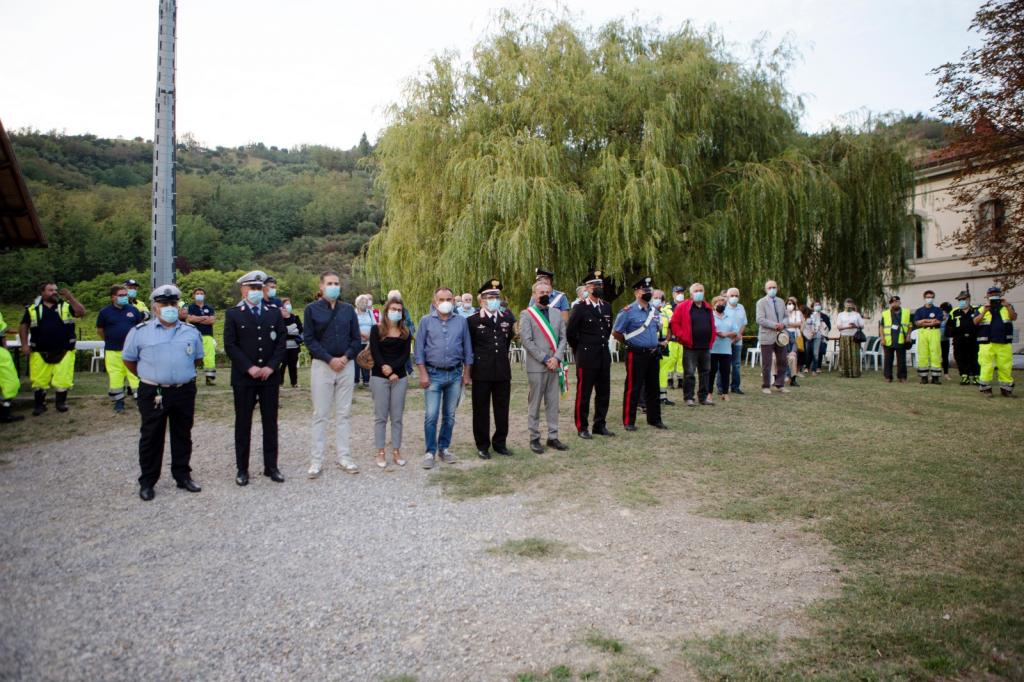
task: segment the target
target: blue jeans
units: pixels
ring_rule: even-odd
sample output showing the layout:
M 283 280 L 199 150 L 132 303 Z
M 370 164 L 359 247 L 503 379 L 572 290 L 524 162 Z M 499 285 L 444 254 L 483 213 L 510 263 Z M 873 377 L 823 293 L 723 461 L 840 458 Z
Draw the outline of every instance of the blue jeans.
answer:
M 731 379 L 730 392 L 736 392 L 740 387 L 740 369 L 742 365 L 743 344 L 741 343 L 732 345 L 731 372 Z M 727 393 L 725 384 L 726 378 L 721 372 L 718 372 L 715 381 L 719 395 Z
M 455 415 L 461 395 L 462 387 L 462 366 L 447 370 L 437 369 L 428 366 L 427 371 L 430 383 L 425 392 L 425 416 L 424 421 L 426 452 L 435 454 L 446 449 L 450 446 L 455 423 Z M 439 436 L 437 426 L 438 418 L 443 404 L 443 416 Z

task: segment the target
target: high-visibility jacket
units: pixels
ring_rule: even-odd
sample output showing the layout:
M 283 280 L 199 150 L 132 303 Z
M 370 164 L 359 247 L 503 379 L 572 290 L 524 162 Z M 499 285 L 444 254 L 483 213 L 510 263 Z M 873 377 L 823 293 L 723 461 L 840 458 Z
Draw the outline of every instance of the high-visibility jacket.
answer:
M 70 305 L 67 301 L 59 301 L 56 308 L 57 312 L 65 326 L 68 342 L 68 347 L 73 349 L 76 337 L 75 328 L 75 320 L 71 310 Z M 33 335 L 35 330 L 38 326 L 42 315 L 42 302 L 38 297 L 33 303 L 27 307 L 30 323 L 30 330 Z M 35 347 L 35 340 L 30 337 L 30 345 Z
M 668 339 L 670 335 L 670 331 L 669 327 L 673 312 L 672 308 L 670 305 L 663 303 L 660 309 L 661 334 L 658 337 L 662 339 Z
M 911 328 L 911 311 L 907 308 L 901 308 L 901 312 L 899 326 L 899 334 L 896 343 L 900 345 L 905 344 Z M 882 323 L 883 341 L 885 347 L 893 347 L 892 334 L 892 308 L 886 308 L 882 313 Z
M 977 339 L 980 345 L 989 343 L 990 330 L 992 317 L 991 316 L 992 311 L 990 309 L 982 313 L 982 319 L 976 328 L 977 332 Z M 1012 321 L 1007 307 L 1003 304 L 999 309 L 1001 318 L 1004 322 L 1007 338 L 1012 340 L 1013 334 Z

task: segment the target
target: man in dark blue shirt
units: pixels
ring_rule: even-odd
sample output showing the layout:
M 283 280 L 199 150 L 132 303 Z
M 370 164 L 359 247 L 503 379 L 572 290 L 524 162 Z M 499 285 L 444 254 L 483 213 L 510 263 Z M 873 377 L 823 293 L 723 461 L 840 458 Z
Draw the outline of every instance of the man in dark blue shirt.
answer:
M 277 282 L 276 278 L 272 276 L 268 276 L 265 281 L 264 294 L 264 304 L 268 306 L 280 308 L 283 306 L 283 302 L 277 295 Z
M 336 420 L 336 447 L 339 466 L 347 473 L 357 474 L 360 470 L 350 455 L 350 424 L 349 420 L 354 382 L 354 361 L 362 346 L 358 319 L 353 306 L 340 300 L 340 278 L 334 271 L 326 271 L 320 274 L 321 298 L 305 308 L 303 322 L 303 339 L 312 358 L 310 381 L 313 410 L 311 465 L 308 472 L 309 478 L 317 478 L 321 474 L 325 451 L 327 426 L 333 410 Z
M 213 335 L 213 330 L 215 319 L 215 311 L 206 301 L 205 289 L 198 287 L 193 290 L 194 303 L 188 306 L 186 320 L 200 332 L 202 338 L 204 351 L 203 364 L 206 385 L 214 385 L 216 376 L 216 361 L 215 356 L 216 342 Z
M 133 396 L 139 387 L 139 378 L 126 367 L 122 358 L 125 339 L 132 328 L 144 320 L 137 307 L 131 304 L 126 287 L 122 285 L 116 285 L 110 288 L 111 304 L 105 307 L 99 312 L 96 323 L 97 335 L 104 340 L 104 359 L 109 381 L 108 395 L 114 403 L 114 412 L 124 413 L 125 386 L 126 381 Z

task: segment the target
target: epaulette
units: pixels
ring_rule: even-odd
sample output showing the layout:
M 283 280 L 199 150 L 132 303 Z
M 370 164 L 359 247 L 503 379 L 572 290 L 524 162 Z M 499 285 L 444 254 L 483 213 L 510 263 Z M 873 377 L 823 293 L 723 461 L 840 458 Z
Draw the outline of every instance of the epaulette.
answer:
M 138 329 L 146 325 L 146 324 L 150 321 L 146 320 L 135 325 L 134 328 Z

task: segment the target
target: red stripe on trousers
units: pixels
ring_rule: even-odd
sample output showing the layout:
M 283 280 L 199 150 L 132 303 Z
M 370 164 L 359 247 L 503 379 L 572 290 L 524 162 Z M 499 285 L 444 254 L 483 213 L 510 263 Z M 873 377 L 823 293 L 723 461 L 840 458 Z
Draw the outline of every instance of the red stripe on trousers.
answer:
M 576 397 L 575 424 L 578 432 L 581 428 L 580 406 L 582 395 L 582 368 L 578 366 L 577 371 L 578 380 Z
M 624 425 L 629 425 L 630 403 L 630 397 L 632 392 L 633 370 L 633 354 L 627 350 L 627 367 L 626 394 L 624 404 L 623 421 Z

